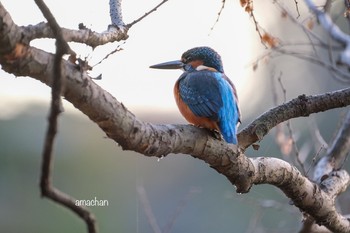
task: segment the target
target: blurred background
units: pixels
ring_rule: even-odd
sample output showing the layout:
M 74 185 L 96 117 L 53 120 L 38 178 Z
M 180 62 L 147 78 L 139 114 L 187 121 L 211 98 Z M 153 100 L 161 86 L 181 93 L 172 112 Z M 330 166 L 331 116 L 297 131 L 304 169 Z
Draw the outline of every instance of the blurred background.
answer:
M 152 211 L 161 232 L 282 232 L 296 232 L 301 224 L 301 214 L 278 189 L 267 185 L 253 187 L 248 194 L 238 195 L 228 180 L 201 161 L 186 155 L 170 155 L 162 159 L 149 158 L 133 152 L 123 151 L 84 115 L 64 100 L 65 111 L 60 118 L 58 135 L 54 158 L 54 186 L 78 199 L 91 199 L 108 200 L 109 206 L 90 208 L 96 216 L 100 232 L 153 232 L 147 211 Z M 149 70 L 149 65 L 179 58 L 183 52 L 192 47 L 204 45 L 211 46 L 221 54 L 224 64 L 225 72 L 237 86 L 243 118 L 241 129 L 261 114 L 274 106 L 301 94 L 312 95 L 343 88 L 347 85 L 334 80 L 328 71 L 317 65 L 289 56 L 264 56 L 270 51 L 262 45 L 252 20 L 237 1 L 227 1 L 218 22 L 216 22 L 222 3 L 216 0 L 200 1 L 172 0 L 131 28 L 127 42 L 109 44 L 93 50 L 85 45 L 71 44 L 75 51 L 91 65 L 95 65 L 106 55 L 119 46 L 123 49 L 94 67 L 90 73 L 91 77 L 103 76 L 96 83 L 111 93 L 139 118 L 152 123 L 186 123 L 177 110 L 172 90 L 180 71 Z M 27 77 L 15 77 L 0 69 L 0 231 L 8 233 L 27 232 L 86 232 L 85 224 L 70 211 L 46 199 L 40 199 L 39 180 L 42 150 L 50 98 L 50 88 L 35 80 Z M 307 169 L 312 165 L 312 159 L 318 152 L 323 153 L 320 137 L 327 143 L 331 141 L 340 125 L 343 116 L 349 108 L 325 112 L 291 121 L 293 135 L 300 150 L 300 156 Z M 95 31 L 104 31 L 110 22 L 108 3 L 88 0 L 60 1 L 47 0 L 46 2 L 62 27 L 77 29 L 80 22 Z M 255 1 L 254 7 L 257 20 L 264 29 L 290 46 L 289 50 L 309 54 L 314 53 L 308 39 L 298 25 L 293 23 L 284 16 L 276 4 Z M 33 1 L 16 2 L 11 0 L 2 0 L 3 4 L 18 25 L 36 24 L 45 20 Z M 269 156 L 282 158 L 290 162 L 295 162 L 295 153 L 289 149 L 283 154 L 280 146 L 276 142 L 276 133 L 288 136 L 286 127 L 282 125 L 278 131 L 273 130 L 264 138 L 258 151 L 248 149 L 247 156 Z M 153 0 L 142 2 L 131 0 L 123 2 L 123 16 L 126 23 L 132 22 L 160 2 Z M 54 40 L 33 40 L 32 45 L 54 53 Z M 300 25 L 311 19 L 300 3 Z M 343 194 L 341 198 L 344 212 L 350 210 L 348 194 Z M 293 2 L 284 6 L 297 18 L 297 13 Z M 322 31 L 315 26 L 312 30 L 322 36 Z M 334 17 L 340 16 L 341 6 Z M 320 57 L 327 56 L 320 51 Z M 309 46 L 296 46 L 304 43 Z

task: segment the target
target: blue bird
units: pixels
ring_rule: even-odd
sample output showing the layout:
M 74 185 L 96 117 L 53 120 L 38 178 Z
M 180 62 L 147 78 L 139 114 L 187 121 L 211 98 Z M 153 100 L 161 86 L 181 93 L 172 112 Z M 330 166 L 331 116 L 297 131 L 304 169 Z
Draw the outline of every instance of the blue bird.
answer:
M 235 87 L 228 77 L 224 73 L 222 61 L 220 56 L 216 51 L 209 47 L 195 47 L 187 51 L 182 54 L 181 60 L 172 61 L 150 66 L 150 68 L 163 69 L 183 69 L 184 73 L 179 77 L 174 87 L 174 94 L 177 105 L 181 113 L 188 122 L 196 126 L 203 127 L 212 130 L 217 131 L 221 133 L 226 142 L 230 143 L 237 144 L 237 128 L 240 122 L 240 111 L 238 105 L 238 100 Z

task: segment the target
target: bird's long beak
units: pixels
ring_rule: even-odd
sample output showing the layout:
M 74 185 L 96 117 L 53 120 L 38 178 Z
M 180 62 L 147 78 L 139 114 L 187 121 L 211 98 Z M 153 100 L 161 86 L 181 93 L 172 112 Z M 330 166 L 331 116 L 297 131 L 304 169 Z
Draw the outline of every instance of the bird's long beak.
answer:
M 150 68 L 159 69 L 179 69 L 183 68 L 185 64 L 182 61 L 178 60 L 174 60 L 176 61 L 171 61 L 158 64 L 150 66 Z

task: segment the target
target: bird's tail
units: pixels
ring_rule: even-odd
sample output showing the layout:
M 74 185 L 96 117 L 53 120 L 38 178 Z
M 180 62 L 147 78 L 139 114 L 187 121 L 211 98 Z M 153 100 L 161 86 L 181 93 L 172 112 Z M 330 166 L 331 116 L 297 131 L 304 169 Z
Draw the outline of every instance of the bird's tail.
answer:
M 224 138 L 227 143 L 237 144 L 237 131 L 236 126 L 232 124 L 230 125 L 225 125 L 225 123 L 222 123 L 219 125 L 221 133 L 222 134 Z

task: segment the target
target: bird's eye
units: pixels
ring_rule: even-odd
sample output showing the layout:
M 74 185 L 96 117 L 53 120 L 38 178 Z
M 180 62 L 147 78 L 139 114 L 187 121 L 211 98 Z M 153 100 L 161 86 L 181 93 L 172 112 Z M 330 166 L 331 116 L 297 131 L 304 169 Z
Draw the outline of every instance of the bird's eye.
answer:
M 186 64 L 190 62 L 192 59 L 192 57 L 190 56 L 188 56 L 184 58 L 184 63 L 186 63 Z

